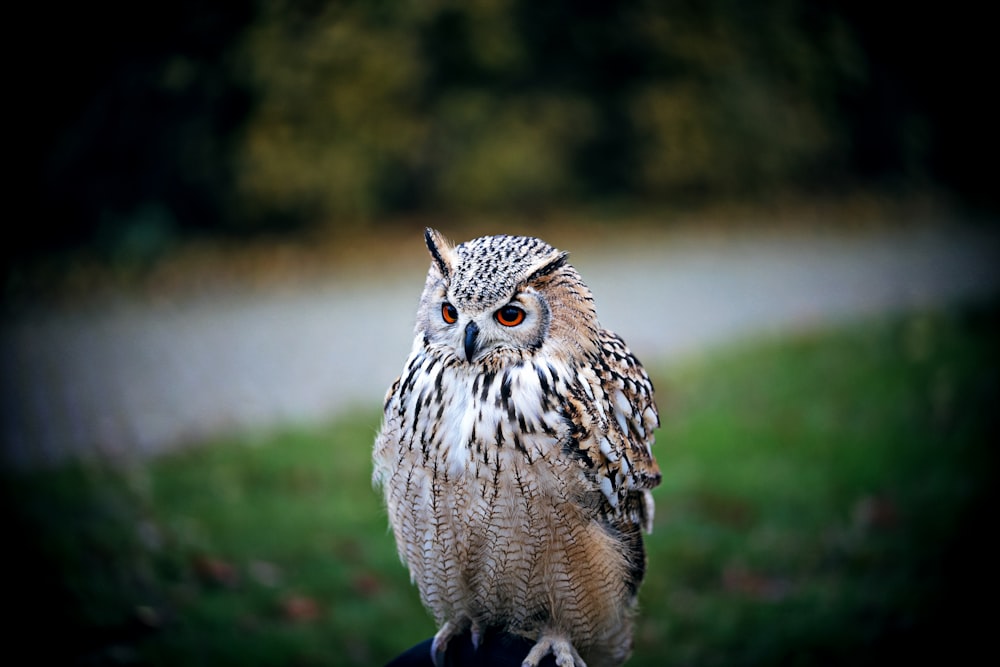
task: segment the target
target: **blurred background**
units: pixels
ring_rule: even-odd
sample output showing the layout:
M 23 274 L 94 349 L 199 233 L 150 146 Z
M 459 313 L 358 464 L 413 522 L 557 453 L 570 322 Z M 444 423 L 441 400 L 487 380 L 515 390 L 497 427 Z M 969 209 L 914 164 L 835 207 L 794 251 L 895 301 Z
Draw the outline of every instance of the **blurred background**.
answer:
M 18 257 L 84 247 L 114 257 L 148 257 L 191 235 L 233 236 L 321 229 L 333 233 L 371 232 L 418 215 L 532 215 L 581 208 L 618 212 L 645 206 L 696 206 L 721 200 L 764 202 L 792 193 L 837 196 L 860 188 L 898 195 L 940 189 L 974 207 L 996 211 L 997 199 L 990 159 L 997 151 L 997 101 L 986 93 L 993 59 L 987 25 L 975 3 L 961 1 L 944 12 L 903 3 L 801 0 L 657 2 L 284 2 L 231 0 L 209 4 L 183 1 L 140 6 L 124 2 L 24 10 L 19 25 L 33 35 L 34 50 L 14 67 L 20 186 L 12 193 L 32 214 L 3 252 Z
M 943 8 L 891 1 L 528 2 L 524 0 L 291 2 L 242 0 L 129 3 L 19 7 L 12 25 L 31 39 L 9 67 L 15 213 L 0 254 L 4 284 L 0 333 L 1 510 L 12 535 L 7 570 L 18 582 L 12 638 L 55 627 L 66 641 L 30 650 L 77 665 L 376 665 L 434 632 L 398 559 L 368 475 L 381 398 L 405 359 L 427 260 L 421 233 L 430 224 L 458 242 L 482 233 L 530 233 L 566 250 L 595 294 L 602 322 L 622 335 L 652 371 L 665 423 L 658 440 L 664 477 L 634 664 L 679 665 L 869 664 L 918 656 L 983 628 L 969 610 L 962 591 L 986 587 L 992 556 L 977 539 L 995 498 L 998 309 L 1000 238 L 992 36 L 980 5 L 963 0 Z

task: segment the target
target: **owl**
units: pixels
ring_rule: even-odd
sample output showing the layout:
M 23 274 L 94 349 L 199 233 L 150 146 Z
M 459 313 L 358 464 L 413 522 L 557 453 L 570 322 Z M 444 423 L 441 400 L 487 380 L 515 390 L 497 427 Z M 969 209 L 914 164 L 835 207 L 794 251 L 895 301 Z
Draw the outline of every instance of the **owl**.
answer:
M 431 645 L 432 659 L 441 666 L 450 639 L 467 632 L 476 646 L 487 633 L 510 633 L 534 642 L 523 664 L 535 666 L 551 652 L 559 666 L 620 665 L 630 656 L 637 592 L 646 568 L 642 531 L 651 531 L 654 507 L 650 491 L 662 479 L 651 449 L 659 422 L 650 378 L 620 337 L 600 327 L 591 292 L 562 252 L 534 237 L 491 235 L 453 246 L 430 228 L 424 234 L 432 260 L 417 311 L 414 342 L 402 372 L 386 394 L 383 423 L 374 444 L 374 484 L 382 490 L 399 553 L 439 629 Z

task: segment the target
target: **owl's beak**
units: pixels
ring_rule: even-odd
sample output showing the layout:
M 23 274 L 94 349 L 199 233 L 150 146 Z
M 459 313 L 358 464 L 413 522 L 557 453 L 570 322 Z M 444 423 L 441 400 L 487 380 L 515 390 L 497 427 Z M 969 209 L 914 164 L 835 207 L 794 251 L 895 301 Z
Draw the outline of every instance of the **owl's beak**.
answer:
M 467 361 L 471 362 L 478 350 L 478 346 L 477 346 L 479 330 L 478 326 L 473 322 L 469 322 L 465 328 L 464 347 Z

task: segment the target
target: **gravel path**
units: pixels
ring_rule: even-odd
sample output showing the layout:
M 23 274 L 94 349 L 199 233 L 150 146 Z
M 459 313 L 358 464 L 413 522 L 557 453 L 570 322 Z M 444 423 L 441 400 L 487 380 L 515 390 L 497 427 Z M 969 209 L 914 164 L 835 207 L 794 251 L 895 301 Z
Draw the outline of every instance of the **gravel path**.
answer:
M 415 233 L 413 256 L 401 260 L 402 269 L 364 282 L 332 278 L 307 287 L 193 297 L 159 305 L 123 299 L 56 312 L 37 312 L 4 322 L 0 331 L 0 400 L 5 462 L 15 465 L 35 465 L 88 454 L 153 454 L 210 436 L 282 423 L 323 419 L 350 409 L 374 410 L 404 361 L 411 341 L 412 319 L 426 269 L 420 237 Z M 621 241 L 599 248 L 561 244 L 594 292 L 603 325 L 619 332 L 643 361 L 666 360 L 740 338 L 778 333 L 883 313 L 995 297 L 1000 289 L 1000 235 L 992 228 L 951 226 L 832 235 L 806 232 Z

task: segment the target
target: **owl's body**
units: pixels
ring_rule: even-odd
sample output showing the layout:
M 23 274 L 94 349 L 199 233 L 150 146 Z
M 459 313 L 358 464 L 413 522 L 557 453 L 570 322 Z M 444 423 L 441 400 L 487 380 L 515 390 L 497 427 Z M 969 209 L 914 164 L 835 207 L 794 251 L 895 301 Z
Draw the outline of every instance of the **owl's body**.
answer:
M 399 551 L 440 629 L 433 645 L 438 660 L 452 635 L 471 629 L 474 639 L 493 629 L 538 641 L 525 662 L 535 664 L 550 650 L 561 664 L 619 665 L 629 656 L 636 594 L 646 566 L 640 530 L 651 528 L 653 505 L 649 491 L 661 478 L 650 448 L 658 419 L 648 376 L 620 338 L 598 326 L 590 292 L 562 253 L 533 237 L 487 236 L 452 248 L 430 229 L 426 237 L 433 260 L 421 300 L 413 348 L 402 373 L 386 397 L 384 422 L 374 448 L 375 480 L 383 488 Z

